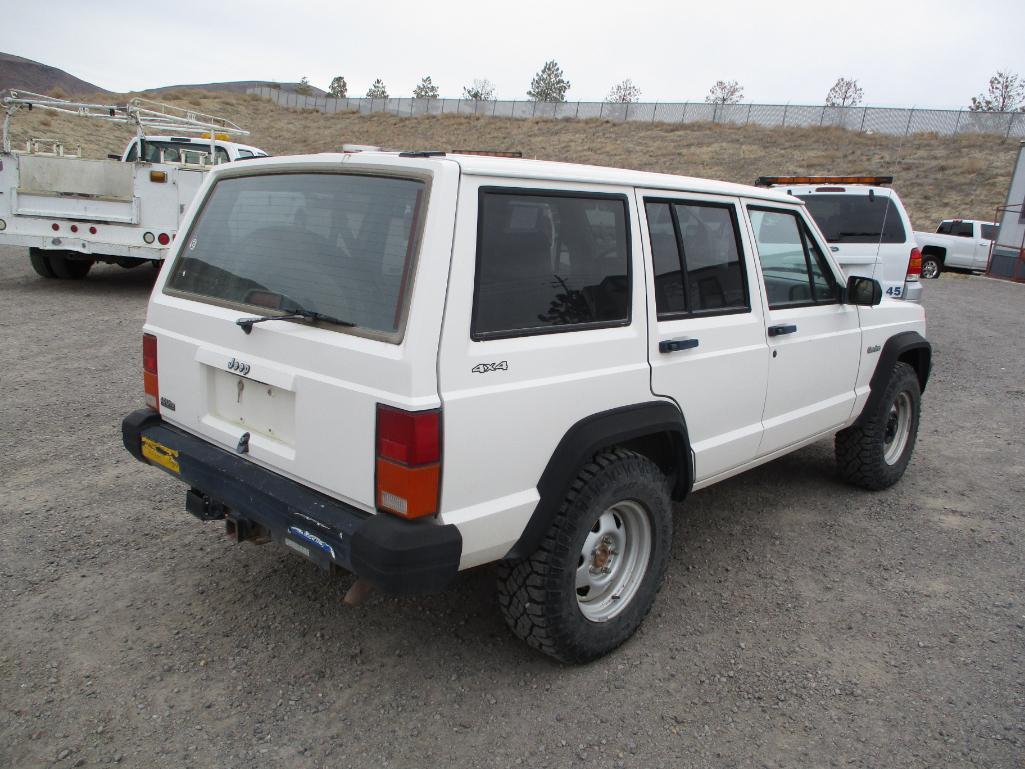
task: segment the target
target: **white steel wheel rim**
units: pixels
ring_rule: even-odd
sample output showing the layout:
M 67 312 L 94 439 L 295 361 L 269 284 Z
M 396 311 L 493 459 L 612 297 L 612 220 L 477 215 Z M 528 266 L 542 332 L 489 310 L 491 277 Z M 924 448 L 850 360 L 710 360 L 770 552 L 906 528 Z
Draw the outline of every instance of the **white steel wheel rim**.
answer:
M 909 439 L 911 423 L 912 404 L 910 395 L 906 391 L 898 394 L 890 408 L 884 427 L 884 461 L 889 465 L 893 465 L 898 462 L 904 451 Z
M 585 618 L 593 622 L 608 622 L 624 611 L 638 591 L 647 571 L 652 551 L 652 529 L 650 515 L 640 503 L 632 500 L 623 500 L 607 508 L 595 521 L 585 538 L 577 563 L 575 587 L 578 605 Z
M 928 260 L 922 265 L 921 272 L 921 277 L 928 279 L 935 278 L 938 273 L 938 264 L 932 260 Z

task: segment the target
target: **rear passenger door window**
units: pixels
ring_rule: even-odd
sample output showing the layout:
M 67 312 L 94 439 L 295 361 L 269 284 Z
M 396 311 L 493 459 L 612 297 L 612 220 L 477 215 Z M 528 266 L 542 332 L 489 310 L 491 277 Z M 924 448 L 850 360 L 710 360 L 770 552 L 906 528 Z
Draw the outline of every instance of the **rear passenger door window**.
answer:
M 629 325 L 631 284 L 627 204 L 625 196 L 582 193 L 484 188 L 480 191 L 476 277 L 471 332 L 473 340 L 479 340 L 624 325 Z
M 823 254 L 806 225 L 795 212 L 750 206 L 749 210 L 764 279 L 769 308 L 773 310 L 789 307 L 834 303 L 839 302 L 839 287 Z
M 750 311 L 750 305 L 736 210 L 733 205 L 707 202 L 656 200 L 647 199 L 645 203 L 652 257 L 657 315 L 659 320 L 698 314 L 719 314 Z

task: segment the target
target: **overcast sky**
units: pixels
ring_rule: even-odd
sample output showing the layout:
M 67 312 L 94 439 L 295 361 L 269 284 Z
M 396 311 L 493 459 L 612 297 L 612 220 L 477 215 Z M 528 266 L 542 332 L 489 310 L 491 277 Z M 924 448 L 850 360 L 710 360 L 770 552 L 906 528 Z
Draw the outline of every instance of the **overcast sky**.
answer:
M 518 0 L 507 4 L 465 0 L 341 2 L 250 0 L 246 3 L 177 1 L 162 3 L 114 0 L 52 0 L 9 3 L 0 28 L 0 50 L 62 68 L 74 75 L 113 91 L 141 90 L 168 84 L 257 79 L 293 81 L 303 76 L 325 89 L 334 75 L 345 75 L 352 96 L 363 95 L 374 78 L 383 79 L 391 96 L 408 96 L 421 76 L 429 74 L 444 96 L 457 97 L 472 78 L 490 78 L 500 98 L 523 99 L 533 76 L 547 59 L 557 59 L 571 85 L 567 100 L 602 100 L 613 84 L 627 77 L 642 89 L 642 101 L 702 100 L 716 79 L 739 80 L 747 102 L 820 104 L 837 76 L 857 78 L 869 105 L 964 107 L 998 68 L 1025 74 L 1025 1 L 993 0 L 986 2 L 837 0 L 754 2 L 723 0 L 704 2 Z

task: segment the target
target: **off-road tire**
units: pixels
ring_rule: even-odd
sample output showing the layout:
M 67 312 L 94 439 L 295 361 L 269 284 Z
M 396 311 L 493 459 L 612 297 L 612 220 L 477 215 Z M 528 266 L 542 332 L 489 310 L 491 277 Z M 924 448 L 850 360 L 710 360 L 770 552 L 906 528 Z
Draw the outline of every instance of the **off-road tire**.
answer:
M 29 248 L 29 255 L 30 262 L 35 272 L 40 276 L 47 279 L 54 279 L 57 277 L 52 269 L 48 253 L 42 249 L 34 248 Z
M 662 583 L 672 541 L 671 503 L 667 479 L 655 463 L 640 454 L 622 449 L 611 449 L 598 454 L 580 470 L 556 516 L 533 555 L 523 560 L 501 562 L 498 567 L 498 600 L 504 618 L 513 632 L 530 646 L 566 663 L 583 663 L 603 656 L 630 638 L 647 614 Z M 615 504 L 628 500 L 640 504 L 650 525 L 650 554 L 638 587 L 617 615 L 601 623 L 586 618 L 578 602 L 575 578 L 584 542 L 597 518 Z
M 50 255 L 49 263 L 54 274 L 58 279 L 77 280 L 84 278 L 90 270 L 93 264 L 92 260 L 85 260 L 71 259 L 59 252 L 55 252 Z
M 869 490 L 882 490 L 894 485 L 903 475 L 911 457 L 916 440 L 920 416 L 921 394 L 919 379 L 914 369 L 907 363 L 897 362 L 882 395 L 870 413 L 864 413 L 858 423 L 837 433 L 835 440 L 835 455 L 840 475 L 845 481 Z M 898 399 L 905 392 L 910 400 L 910 420 L 906 442 L 898 457 L 891 464 L 885 460 L 887 423 Z
M 926 255 L 922 257 L 920 278 L 925 279 L 937 279 L 940 275 L 942 271 L 942 264 L 939 258 L 934 255 Z M 926 265 L 933 265 L 928 267 Z M 935 271 L 933 274 L 933 268 Z

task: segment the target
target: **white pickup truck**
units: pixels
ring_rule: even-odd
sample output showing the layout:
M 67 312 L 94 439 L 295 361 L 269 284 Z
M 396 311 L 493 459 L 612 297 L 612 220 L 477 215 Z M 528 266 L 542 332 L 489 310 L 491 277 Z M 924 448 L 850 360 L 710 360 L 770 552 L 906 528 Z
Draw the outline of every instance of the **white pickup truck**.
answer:
M 992 244 L 996 239 L 999 226 L 993 222 L 974 220 L 951 219 L 942 221 L 934 234 L 916 231 L 914 235 L 922 253 L 921 277 L 925 279 L 935 279 L 946 268 L 951 268 L 980 271 L 986 269 Z
M 228 141 L 232 133 L 246 133 L 225 120 L 139 100 L 123 107 L 81 104 L 24 92 L 12 92 L 1 101 L 6 109 L 0 165 L 0 245 L 27 246 L 32 267 L 43 278 L 82 279 L 97 260 L 128 268 L 163 259 L 178 229 L 179 222 L 212 165 L 266 155 L 261 149 Z M 31 106 L 122 123 L 134 123 L 138 131 L 120 156 L 92 160 L 65 151 L 64 145 L 56 140 L 29 139 L 23 150 L 11 150 L 10 120 L 18 110 Z M 178 133 L 198 132 L 199 136 L 146 135 L 143 128 L 171 129 Z

